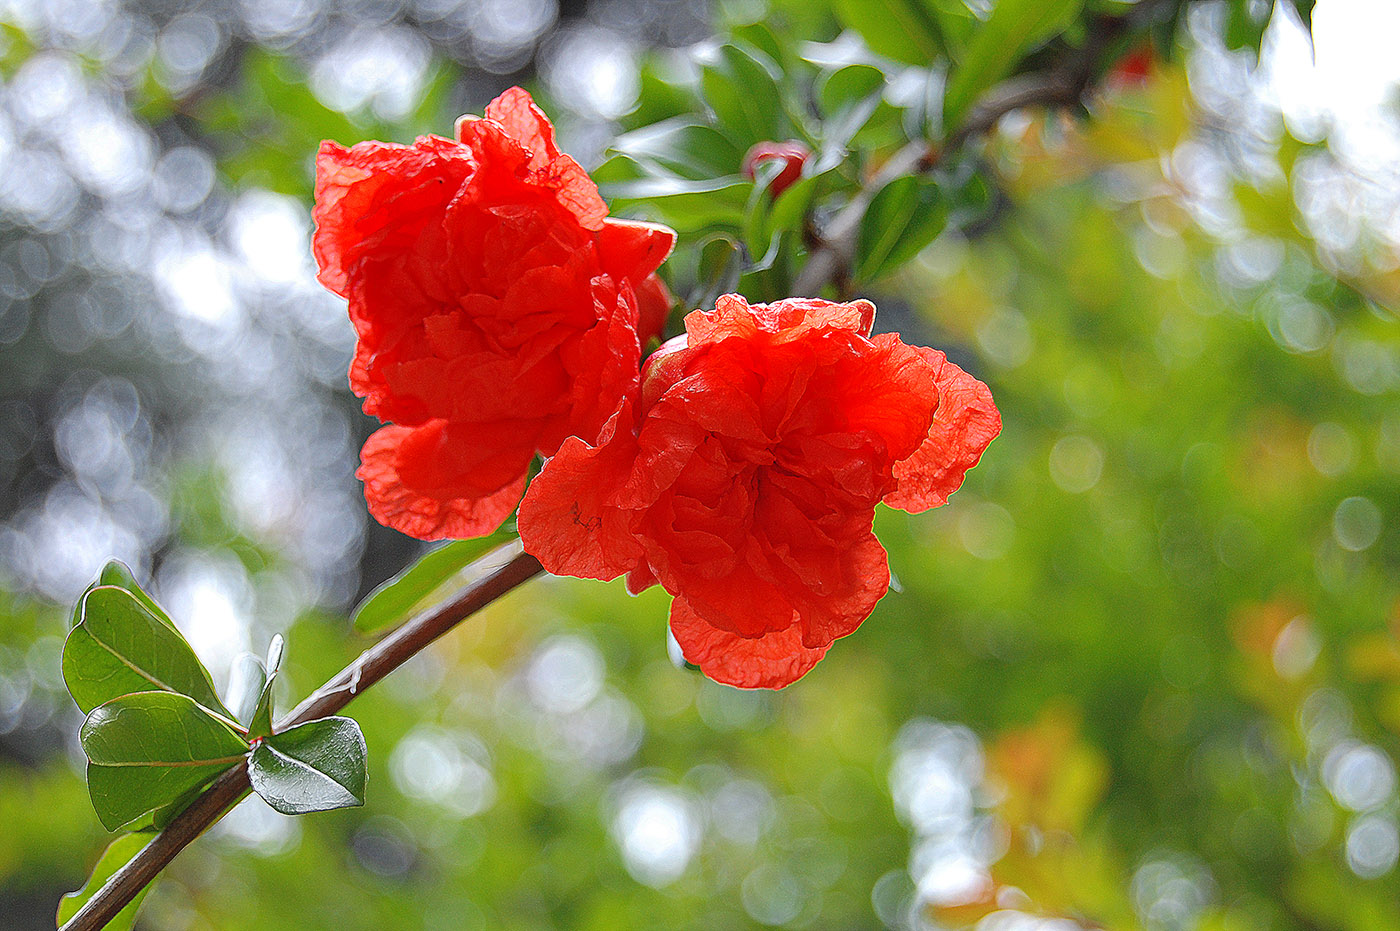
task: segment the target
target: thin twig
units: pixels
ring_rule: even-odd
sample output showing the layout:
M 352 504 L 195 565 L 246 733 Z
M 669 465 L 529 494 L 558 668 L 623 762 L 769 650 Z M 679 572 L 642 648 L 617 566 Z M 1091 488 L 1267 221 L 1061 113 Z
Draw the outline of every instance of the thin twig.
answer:
M 477 564 L 482 572 L 455 597 L 412 618 L 370 648 L 281 719 L 274 728 L 275 732 L 338 712 L 357 696 L 465 619 L 541 572 L 541 563 L 521 549 L 518 542 L 494 551 Z M 218 776 L 196 799 L 104 884 L 59 931 L 99 931 L 181 851 L 232 807 L 250 790 L 246 759 Z

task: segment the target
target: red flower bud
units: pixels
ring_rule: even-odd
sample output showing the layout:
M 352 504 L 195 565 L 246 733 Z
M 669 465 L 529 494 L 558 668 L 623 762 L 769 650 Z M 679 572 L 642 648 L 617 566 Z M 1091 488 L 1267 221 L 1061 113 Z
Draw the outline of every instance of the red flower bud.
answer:
M 640 393 L 625 400 L 593 443 L 570 437 L 537 476 L 520 506 L 519 529 L 526 548 L 552 573 L 605 580 L 625 574 L 634 593 L 659 582 L 674 597 L 669 625 L 686 658 L 716 681 L 740 687 L 782 688 L 809 671 L 837 638 L 853 633 L 889 587 L 886 553 L 871 531 L 877 502 L 916 513 L 944 503 L 1001 428 L 1001 420 L 987 387 L 934 350 L 905 344 L 895 334 L 869 335 L 875 307 L 867 301 L 841 304 L 807 298 L 751 306 L 739 295 L 725 295 L 712 312 L 695 311 L 686 317 L 686 334 L 665 343 L 645 365 Z
M 801 177 L 803 167 L 811 154 L 811 150 L 802 142 L 793 140 L 782 142 L 767 141 L 758 143 L 749 149 L 744 158 L 742 168 L 743 175 L 752 181 L 755 177 L 757 166 L 767 161 L 776 160 L 783 162 L 783 166 L 780 172 L 770 185 L 772 196 L 776 198 Z

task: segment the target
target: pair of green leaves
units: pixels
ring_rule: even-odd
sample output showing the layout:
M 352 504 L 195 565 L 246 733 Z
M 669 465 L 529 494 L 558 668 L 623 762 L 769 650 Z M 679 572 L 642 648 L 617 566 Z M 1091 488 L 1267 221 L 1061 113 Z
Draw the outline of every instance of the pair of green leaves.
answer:
M 246 759 L 252 788 L 275 810 L 289 815 L 363 804 L 367 750 L 357 724 L 346 717 L 324 718 L 272 733 L 273 686 L 283 655 L 283 638 L 274 636 L 266 662 L 247 653 L 236 660 L 226 700 L 220 700 L 209 673 L 166 613 L 141 587 L 124 565 L 111 561 L 79 600 L 62 658 L 63 673 L 71 695 L 87 715 L 79 737 L 88 761 L 89 793 L 100 821 L 110 830 L 133 830 L 108 848 L 86 888 L 66 898 L 58 920 L 75 911 L 100 887 L 99 874 L 111 875 L 150 839 L 144 832 L 163 828 L 208 782 Z M 128 927 L 135 908 L 126 909 L 122 921 L 110 927 Z
M 345 718 L 314 722 L 272 734 L 273 686 L 283 654 L 282 637 L 274 637 L 266 662 L 246 653 L 235 662 L 227 704 L 216 693 L 210 675 L 163 609 L 146 594 L 122 564 L 109 564 L 79 602 L 75 624 L 63 649 L 63 672 L 71 694 L 88 716 L 79 735 L 89 761 L 89 789 L 98 816 L 110 830 L 129 826 L 149 815 L 156 822 L 169 814 L 163 811 L 247 756 L 258 792 L 276 809 L 290 814 L 361 803 L 364 778 L 363 749 L 349 757 L 360 761 L 357 772 L 344 771 L 345 734 L 356 725 Z M 311 776 L 304 773 L 284 789 L 280 774 L 293 772 L 289 759 L 312 769 L 333 759 L 332 773 L 322 772 L 324 799 L 308 801 Z

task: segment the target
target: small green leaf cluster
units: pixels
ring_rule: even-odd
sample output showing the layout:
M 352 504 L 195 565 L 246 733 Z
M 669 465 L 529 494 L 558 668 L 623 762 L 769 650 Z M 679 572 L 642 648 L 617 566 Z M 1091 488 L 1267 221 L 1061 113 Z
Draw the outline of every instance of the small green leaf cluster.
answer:
M 648 61 L 642 68 L 642 103 L 594 176 L 615 210 L 665 223 L 683 233 L 678 253 L 667 264 L 684 307 L 710 307 L 718 294 L 736 290 L 757 301 L 790 297 L 796 276 L 820 241 L 824 222 L 868 186 L 884 160 L 910 141 L 937 135 L 935 87 L 942 87 L 942 65 L 930 58 L 920 67 L 903 68 L 848 34 L 829 42 L 801 42 L 760 22 L 734 28 L 723 45 L 701 49 L 690 62 Z M 967 203 L 976 212 L 986 210 L 985 187 L 951 163 L 917 182 L 913 198 L 903 185 L 895 194 L 908 201 L 871 219 L 862 237 L 901 245 L 869 256 L 862 248 L 852 284 L 857 285 L 891 273 L 943 230 L 951 205 Z M 774 191 L 779 165 L 761 164 L 751 180 L 742 173 L 745 151 L 760 142 L 795 140 L 812 152 L 798 181 Z
M 125 565 L 112 560 L 78 600 L 62 658 L 63 677 L 74 700 L 87 715 L 79 735 L 87 763 L 89 794 L 99 819 L 107 829 L 127 831 L 106 850 L 85 889 L 66 897 L 58 918 L 66 921 L 112 875 L 177 815 L 216 777 L 245 761 L 253 788 L 273 809 L 288 815 L 364 804 L 367 748 L 357 723 L 347 718 L 333 717 L 302 723 L 273 733 L 273 687 L 284 653 L 283 637 L 274 635 L 265 661 L 249 653 L 236 658 L 223 700 L 217 694 L 210 674 L 165 611 L 145 592 Z M 124 910 L 116 927 L 129 927 L 139 900 Z

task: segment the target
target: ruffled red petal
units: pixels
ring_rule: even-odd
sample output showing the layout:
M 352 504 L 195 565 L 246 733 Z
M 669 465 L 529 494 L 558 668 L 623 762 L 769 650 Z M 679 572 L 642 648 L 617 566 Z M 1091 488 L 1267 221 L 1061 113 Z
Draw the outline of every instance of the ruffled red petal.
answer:
M 471 538 L 491 533 L 501 525 L 514 509 L 524 490 L 525 473 L 489 493 L 476 494 L 470 489 L 460 494 L 442 485 L 423 487 L 420 476 L 405 477 L 404 473 L 422 470 L 420 457 L 424 446 L 433 445 L 442 428 L 438 423 L 421 428 L 385 426 L 370 436 L 362 451 L 362 464 L 355 476 L 365 483 L 365 492 L 370 511 L 384 525 L 423 540 Z
M 676 232 L 662 225 L 633 220 L 607 218 L 599 231 L 597 241 L 599 260 L 604 270 L 618 280 L 627 279 L 639 282 L 657 269 L 673 251 L 677 237 Z
M 699 666 L 705 675 L 717 682 L 740 688 L 753 689 L 761 688 L 778 689 L 795 682 L 814 667 L 825 655 L 830 645 L 809 648 L 803 642 L 800 626 L 795 623 L 784 629 L 749 638 L 714 627 L 693 610 L 684 596 L 677 596 L 673 602 L 670 615 L 670 628 L 687 661 Z
M 555 143 L 552 124 L 523 89 L 516 87 L 506 91 L 486 108 L 484 120 L 465 117 L 457 123 L 457 139 L 478 153 L 482 165 L 507 169 L 532 185 L 549 189 L 554 200 L 575 216 L 580 225 L 591 230 L 599 230 L 609 210 L 599 195 L 596 185 L 581 166 L 571 157 L 559 151 Z
M 868 337 L 874 320 L 875 306 L 864 299 L 843 305 L 819 299 L 789 298 L 770 304 L 750 304 L 741 295 L 727 294 L 717 298 L 715 311 L 697 310 L 687 315 L 685 322 L 691 348 L 731 338 L 750 339 L 760 332 L 771 334 L 780 342 L 793 342 L 803 340 L 812 332 L 825 329 L 844 330 Z
M 947 360 L 943 352 L 923 347 L 914 347 L 934 368 L 939 394 L 938 407 L 926 439 L 912 455 L 896 464 L 893 468 L 898 487 L 884 497 L 886 505 L 915 513 L 944 504 L 950 495 L 960 487 L 968 470 L 976 465 L 985 449 L 1001 430 L 1001 416 L 986 385 Z
M 364 141 L 348 149 L 328 141 L 322 143 L 316 162 L 313 251 L 319 266 L 318 280 L 338 295 L 349 296 L 350 277 L 361 258 L 410 246 L 426 227 L 441 220 L 441 214 L 473 168 L 469 153 L 449 140 L 429 136 L 420 138 L 411 146 Z
M 631 403 L 626 401 L 602 428 L 596 446 L 575 437 L 568 438 L 531 483 L 519 510 L 518 527 L 525 548 L 552 574 L 608 580 L 636 568 L 642 550 L 631 529 L 631 512 L 617 506 L 616 494 L 637 458 Z

